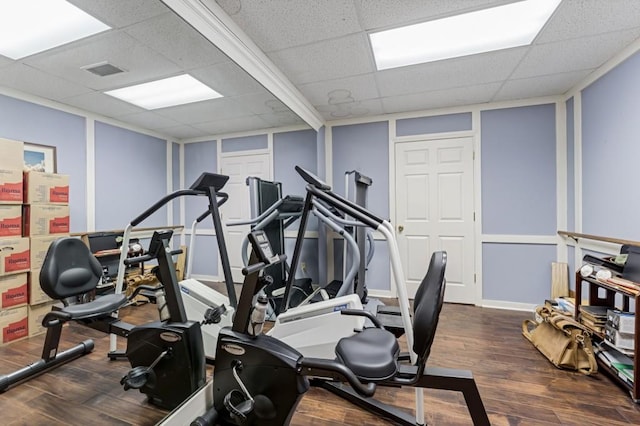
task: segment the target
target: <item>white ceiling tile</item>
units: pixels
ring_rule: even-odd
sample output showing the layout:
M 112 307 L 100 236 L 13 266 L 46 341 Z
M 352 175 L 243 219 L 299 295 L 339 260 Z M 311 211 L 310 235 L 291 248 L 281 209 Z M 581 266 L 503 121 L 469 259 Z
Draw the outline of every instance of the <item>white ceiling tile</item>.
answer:
M 629 30 L 551 43 L 531 46 L 530 50 L 511 77 L 518 79 L 522 78 L 596 68 L 611 58 L 614 54 L 628 45 L 640 35 L 640 28 Z
M 95 90 L 102 90 L 122 87 L 131 84 L 144 82 L 174 74 L 180 71 L 179 67 L 161 55 L 136 40 L 122 31 L 111 31 L 74 44 L 70 48 L 42 53 L 26 59 L 24 62 L 43 71 L 62 77 L 86 86 Z M 107 61 L 113 65 L 123 68 L 126 72 L 104 77 L 100 77 L 80 67 Z
M 636 0 L 578 0 L 568 1 L 564 0 L 559 6 L 556 12 L 545 26 L 543 30 L 536 40 L 536 43 L 545 43 L 610 32 L 614 30 L 623 30 L 640 26 L 640 2 Z
M 365 30 L 381 29 L 421 22 L 459 14 L 512 2 L 516 0 L 394 0 L 355 0 L 360 18 Z
M 188 104 L 154 110 L 159 115 L 173 119 L 181 123 L 190 125 L 207 122 L 245 116 L 248 113 L 243 108 L 235 103 L 232 99 L 224 98 L 220 98 Z
M 384 98 L 388 97 L 456 87 L 463 87 L 500 81 L 508 78 L 526 53 L 528 48 L 521 47 L 454 59 L 381 71 L 376 74 L 380 95 Z
M 135 113 L 116 116 L 118 119 L 137 126 L 148 129 L 161 129 L 179 126 L 179 125 L 183 124 L 164 116 L 159 115 L 152 111 L 146 111 Z
M 66 0 L 105 23 L 113 28 L 121 28 L 171 11 L 160 1 L 152 0 Z
M 337 101 L 339 102 L 339 98 L 349 98 L 354 101 L 379 98 L 376 81 L 373 73 L 363 75 L 300 85 L 298 88 L 309 101 L 315 105 L 328 105 Z
M 500 87 L 502 83 L 491 83 L 489 84 L 477 85 L 469 87 L 455 88 L 421 93 L 417 93 L 391 97 L 382 99 L 383 108 L 385 113 L 395 113 L 424 110 L 447 107 L 483 103 L 489 102 Z
M 362 117 L 374 115 L 380 115 L 384 113 L 383 105 L 380 99 L 370 99 L 368 100 L 360 101 L 338 102 L 340 103 L 317 105 L 316 108 L 323 116 L 327 121 L 340 119 Z
M 564 93 L 573 87 L 576 83 L 587 77 L 593 70 L 583 70 L 579 71 L 529 78 L 508 80 L 498 92 L 493 100 L 498 101 L 521 99 L 551 95 L 556 95 Z
M 244 0 L 218 0 L 218 2 L 227 13 L 263 51 L 268 52 L 339 37 L 361 31 L 354 5 L 352 0 L 334 0 L 330 2 L 313 0 Z
M 0 84 L 4 86 L 30 94 L 53 100 L 60 101 L 64 98 L 90 92 L 91 90 L 83 86 L 62 78 L 47 74 L 39 70 L 20 63 L 15 63 L 6 67 L 0 68 Z
M 209 135 L 207 133 L 193 127 L 185 125 L 181 125 L 173 127 L 164 128 L 161 133 L 171 136 L 178 139 L 185 139 L 205 136 Z
M 292 82 L 299 84 L 332 79 L 373 72 L 375 68 L 366 35 L 362 33 L 300 47 L 296 47 L 275 52 L 269 54 L 270 59 L 283 71 Z
M 275 113 L 292 112 L 286 105 L 276 98 L 271 93 L 263 91 L 235 97 L 233 99 L 236 104 L 248 112 L 257 115 L 263 115 Z
M 301 125 L 305 124 L 303 120 L 299 118 L 300 117 L 290 111 L 283 111 L 279 112 L 275 112 L 268 114 L 264 114 L 258 115 L 262 120 L 270 125 L 270 127 L 279 127 L 295 125 Z
M 214 135 L 225 133 L 230 133 L 263 129 L 270 126 L 258 116 L 254 115 L 246 115 L 248 116 L 234 118 L 230 119 L 209 121 L 211 122 L 200 123 L 193 126 L 205 134 Z
M 236 64 L 228 60 L 225 62 L 204 68 L 191 70 L 188 73 L 223 95 L 229 97 L 241 95 L 249 93 L 265 92 L 263 86 Z
M 89 111 L 109 117 L 117 117 L 121 115 L 143 112 L 145 110 L 141 108 L 102 93 L 103 92 L 91 92 L 85 94 L 68 98 L 62 101 L 66 104 Z
M 130 35 L 146 46 L 161 54 L 183 68 L 187 69 L 196 68 L 229 61 L 228 57 L 224 54 L 208 40 L 175 14 L 171 13 L 159 16 L 129 27 L 124 30 Z

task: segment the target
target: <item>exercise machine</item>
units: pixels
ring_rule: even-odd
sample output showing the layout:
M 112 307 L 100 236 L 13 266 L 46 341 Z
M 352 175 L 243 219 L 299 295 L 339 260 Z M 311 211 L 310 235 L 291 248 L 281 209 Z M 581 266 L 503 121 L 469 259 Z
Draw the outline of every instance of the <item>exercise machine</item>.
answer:
M 95 346 L 93 340 L 87 340 L 60 353 L 58 348 L 64 323 L 73 321 L 97 330 L 127 338 L 126 356 L 133 368 L 120 380 L 125 389 L 138 389 L 147 396 L 150 403 L 166 409 L 173 409 L 205 383 L 204 352 L 199 322 L 187 321 L 181 299 L 172 258 L 173 254 L 168 245 L 173 231 L 154 232 L 146 256 L 127 259 L 127 264 L 156 259 L 158 263 L 157 273 L 165 295 L 165 316 L 164 320 L 136 326 L 123 322 L 114 316 L 117 310 L 125 306 L 143 289 L 156 291 L 160 289 L 140 285 L 128 299 L 123 293 L 106 294 L 86 303 L 69 304 L 69 300 L 93 292 L 101 281 L 103 273 L 100 263 L 81 240 L 69 237 L 58 239 L 51 244 L 44 261 L 39 278 L 42 290 L 51 298 L 62 302 L 63 307 L 55 306 L 43 319 L 43 326 L 47 328 L 41 360 L 14 372 L 0 377 L 0 391 L 4 391 L 13 386 L 91 352 Z
M 333 377 L 348 383 L 365 397 L 373 396 L 375 385 L 364 384 L 343 364 L 334 360 L 304 357 L 293 348 L 270 336 L 256 333 L 255 323 L 261 319 L 256 314 L 253 297 L 260 292 L 265 282 L 259 279 L 261 272 L 268 266 L 282 262 L 287 256 L 274 254 L 264 231 L 253 231 L 250 235 L 252 253 L 248 266 L 242 270 L 245 277 L 233 326 L 220 331 L 213 381 L 164 419 L 160 424 L 165 426 L 190 424 L 202 426 L 218 424 L 223 425 L 251 425 L 280 426 L 289 424 L 297 406 L 303 395 L 310 387 L 309 377 Z
M 393 423 L 403 425 L 423 425 L 425 420 L 414 418 L 403 410 L 382 403 L 373 398 L 378 386 L 398 388 L 406 387 L 443 389 L 462 392 L 474 425 L 486 426 L 490 423 L 471 372 L 426 367 L 444 299 L 445 284 L 446 252 L 433 253 L 426 275 L 416 292 L 413 329 L 415 339 L 411 348 L 417 354 L 415 363 L 407 364 L 407 357 L 401 354 L 398 342 L 393 334 L 384 330 L 370 312 L 344 309 L 340 313 L 346 316 L 367 316 L 376 326 L 343 340 L 336 346 L 335 359 L 323 359 L 306 357 L 282 342 L 265 335 L 256 334 L 254 326 L 256 307 L 252 309 L 253 297 L 260 289 L 259 274 L 267 265 L 282 261 L 283 256 L 273 255 L 265 234 L 259 231 L 251 234 L 253 250 L 249 266 L 244 269 L 245 279 L 233 328 L 222 329 L 218 343 L 218 357 L 212 381 L 164 419 L 159 425 L 166 426 L 190 424 L 194 426 L 229 425 L 288 425 L 303 394 L 312 386 L 325 388 Z
M 170 201 L 183 197 L 208 197 L 208 209 L 196 218 L 192 224 L 188 257 L 185 274 L 186 278 L 178 283 L 187 320 L 200 322 L 207 362 L 211 362 L 215 357 L 215 345 L 220 328 L 231 325 L 237 302 L 236 292 L 232 279 L 230 266 L 219 209 L 228 199 L 228 194 L 222 191 L 229 178 L 223 175 L 205 172 L 201 174 L 189 188 L 175 191 L 167 195 L 158 201 L 143 214 L 126 226 L 123 235 L 123 247 L 127 246 L 133 229 L 162 207 L 166 206 Z M 190 277 L 192 265 L 196 231 L 196 226 L 210 216 L 213 222 L 227 295 L 221 293 Z M 116 293 L 122 292 L 127 259 L 126 253 L 122 252 L 120 258 L 120 266 L 116 283 Z M 116 341 L 114 336 L 111 341 L 111 351 L 116 352 Z

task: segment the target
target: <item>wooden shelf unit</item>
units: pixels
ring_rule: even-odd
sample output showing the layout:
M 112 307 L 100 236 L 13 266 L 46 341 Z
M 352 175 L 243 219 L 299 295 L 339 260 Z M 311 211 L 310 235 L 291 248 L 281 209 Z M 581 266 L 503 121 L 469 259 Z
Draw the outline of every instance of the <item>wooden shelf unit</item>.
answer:
M 637 337 L 640 332 L 640 315 L 636 314 L 640 306 L 640 293 L 629 290 L 607 283 L 602 282 L 597 280 L 593 277 L 583 277 L 578 270 L 576 274 L 575 320 L 580 321 L 580 306 L 582 302 L 582 288 L 585 283 L 588 289 L 588 295 L 589 305 L 594 306 L 600 306 L 615 307 L 627 313 L 630 307 L 630 301 L 633 300 L 636 312 L 635 319 L 634 342 L 634 355 L 633 359 L 634 375 L 633 386 L 619 378 L 616 372 L 612 370 L 601 361 L 599 357 L 596 357 L 599 367 L 605 371 L 625 388 L 629 390 L 632 398 L 636 403 L 640 402 L 640 365 L 638 354 L 640 354 L 640 339 Z M 616 305 L 616 295 L 622 295 L 622 305 Z M 600 339 L 604 339 L 603 334 L 592 330 L 593 335 Z M 604 297 L 599 297 L 599 292 L 601 289 L 605 292 Z

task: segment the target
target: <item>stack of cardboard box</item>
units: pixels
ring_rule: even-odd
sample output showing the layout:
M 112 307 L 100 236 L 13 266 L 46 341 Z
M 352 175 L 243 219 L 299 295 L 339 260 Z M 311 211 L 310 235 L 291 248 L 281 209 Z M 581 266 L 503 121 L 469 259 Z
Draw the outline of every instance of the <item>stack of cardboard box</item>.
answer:
M 32 171 L 24 172 L 24 180 L 23 235 L 30 238 L 30 270 L 28 283 L 29 297 L 29 337 L 45 332 L 41 324 L 43 316 L 51 310 L 52 301 L 41 289 L 39 281 L 40 270 L 49 247 L 52 242 L 59 238 L 69 235 L 70 218 L 69 209 L 69 176 L 58 174 Z
M 30 266 L 30 244 L 28 238 L 23 237 L 23 221 L 22 214 L 23 192 L 23 143 L 0 138 L 0 199 L 0 329 L 2 333 L 0 343 L 2 345 L 24 338 L 28 337 L 28 287 L 27 283 Z

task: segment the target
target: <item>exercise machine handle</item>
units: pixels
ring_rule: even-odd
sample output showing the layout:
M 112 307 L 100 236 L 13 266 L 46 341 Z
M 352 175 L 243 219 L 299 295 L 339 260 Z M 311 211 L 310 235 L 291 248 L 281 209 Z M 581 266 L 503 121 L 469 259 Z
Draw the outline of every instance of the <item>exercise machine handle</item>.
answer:
M 202 191 L 195 190 L 189 189 L 185 189 L 183 190 L 179 190 L 169 194 L 162 198 L 150 207 L 137 217 L 131 221 L 131 225 L 134 227 L 140 224 L 159 209 L 165 205 L 170 201 L 176 198 L 183 196 L 198 196 L 207 195 Z
M 285 261 L 287 257 L 286 254 L 282 254 L 277 257 L 277 259 L 269 263 L 265 262 L 258 262 L 254 264 L 246 266 L 242 270 L 242 274 L 245 276 L 253 274 L 261 270 L 270 265 L 276 264 Z
M 376 383 L 369 383 L 365 384 L 360 381 L 353 372 L 343 364 L 333 360 L 314 358 L 306 358 L 302 357 L 298 363 L 298 370 L 301 375 L 310 376 L 324 377 L 328 376 L 339 379 L 345 379 L 356 392 L 365 397 L 372 397 L 375 393 L 376 387 Z
M 372 312 L 364 310 L 354 309 L 343 309 L 340 311 L 341 315 L 355 316 L 359 316 L 364 317 L 370 320 L 376 328 L 383 328 L 383 327 L 380 321 Z

